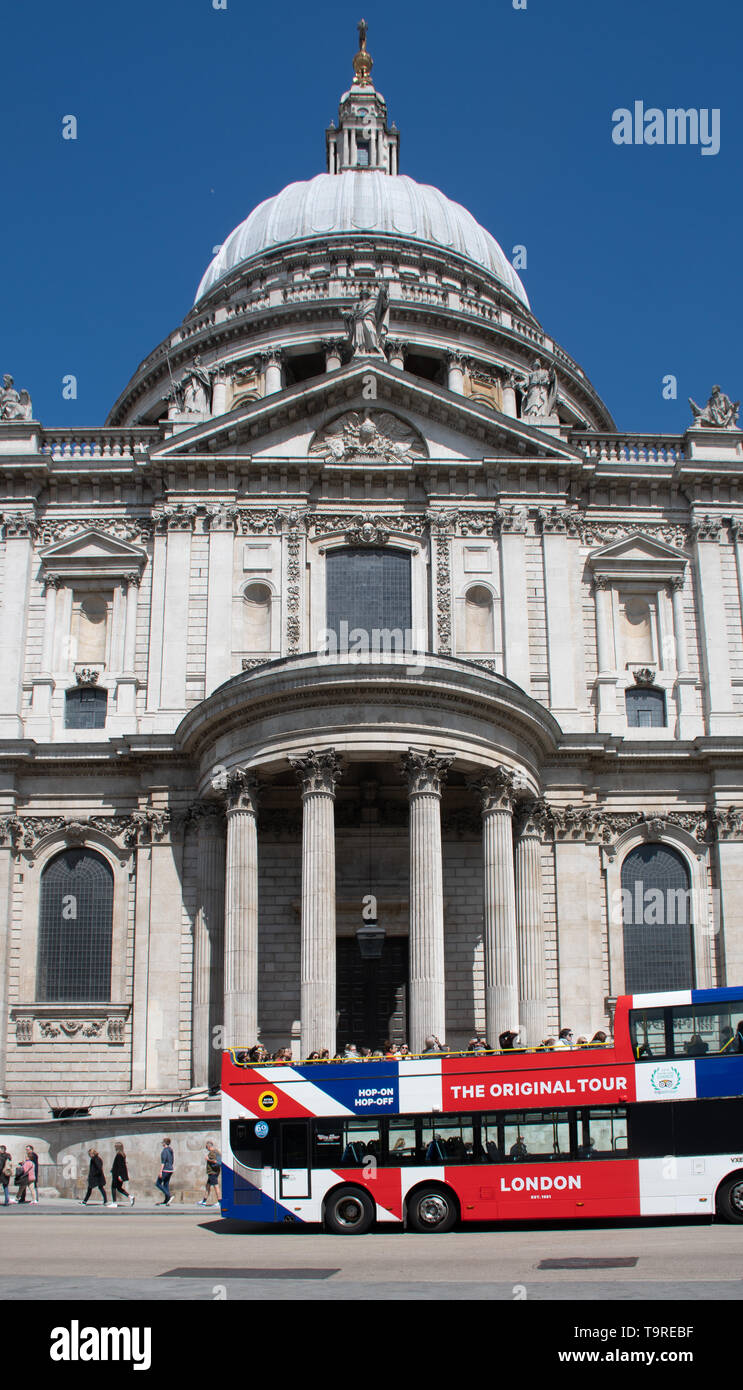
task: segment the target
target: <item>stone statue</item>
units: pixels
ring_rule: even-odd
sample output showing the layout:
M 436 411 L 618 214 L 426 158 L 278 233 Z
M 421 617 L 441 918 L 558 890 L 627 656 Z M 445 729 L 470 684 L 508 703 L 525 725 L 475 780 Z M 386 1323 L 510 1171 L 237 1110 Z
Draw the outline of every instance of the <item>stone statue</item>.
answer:
M 203 415 L 211 412 L 212 390 L 212 381 L 210 373 L 202 367 L 200 356 L 197 355 L 189 372 L 182 383 L 183 395 L 183 413 Z
M 712 392 L 705 407 L 701 408 L 689 397 L 689 401 L 694 417 L 694 426 L 729 429 L 735 429 L 740 402 L 732 402 L 717 384 L 712 387 Z
M 534 419 L 552 415 L 556 398 L 556 378 L 554 369 L 544 367 L 538 358 L 534 358 L 530 373 L 515 376 L 516 384 L 522 393 L 521 419 Z
M 0 420 L 29 420 L 33 419 L 31 398 L 27 390 L 18 392 L 14 385 L 13 377 L 6 373 L 3 377 L 3 387 L 0 391 Z
M 386 335 L 384 320 L 389 304 L 389 295 L 386 285 L 382 284 L 376 292 L 371 287 L 367 294 L 361 296 L 350 312 L 345 315 L 348 331 L 348 342 L 351 348 L 352 356 L 378 356 L 384 358 L 383 345 Z

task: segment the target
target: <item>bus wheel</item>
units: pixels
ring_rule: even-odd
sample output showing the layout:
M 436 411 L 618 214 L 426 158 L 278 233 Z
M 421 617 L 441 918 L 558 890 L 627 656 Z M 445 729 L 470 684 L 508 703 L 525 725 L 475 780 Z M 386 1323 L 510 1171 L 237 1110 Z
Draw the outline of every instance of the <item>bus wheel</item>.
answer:
M 743 1173 L 728 1180 L 718 1189 L 716 1201 L 717 1212 L 724 1220 L 734 1223 L 743 1223 Z
M 346 1187 L 337 1190 L 331 1194 L 326 1203 L 324 1218 L 326 1230 L 334 1234 L 347 1235 L 365 1234 L 369 1230 L 375 1220 L 375 1204 L 369 1195 L 361 1189 Z
M 447 1232 L 453 1227 L 457 1218 L 457 1209 L 452 1195 L 442 1188 L 432 1186 L 418 1189 L 409 1197 L 407 1205 L 407 1216 L 411 1228 L 417 1232 Z

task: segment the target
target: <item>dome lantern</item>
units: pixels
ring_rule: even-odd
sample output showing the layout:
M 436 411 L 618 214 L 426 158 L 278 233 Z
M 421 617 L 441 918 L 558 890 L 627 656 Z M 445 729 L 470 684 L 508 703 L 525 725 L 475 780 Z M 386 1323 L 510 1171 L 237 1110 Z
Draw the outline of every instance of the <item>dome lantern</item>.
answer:
M 343 94 L 340 101 L 338 127 L 333 124 L 326 131 L 326 166 L 329 174 L 340 174 L 347 171 L 372 170 L 394 176 L 399 172 L 399 133 L 394 125 L 390 129 L 387 116 L 387 105 L 382 95 L 376 91 L 371 80 L 373 61 L 366 48 L 367 25 L 363 18 L 359 24 L 360 48 L 353 61 L 354 77 L 351 89 Z

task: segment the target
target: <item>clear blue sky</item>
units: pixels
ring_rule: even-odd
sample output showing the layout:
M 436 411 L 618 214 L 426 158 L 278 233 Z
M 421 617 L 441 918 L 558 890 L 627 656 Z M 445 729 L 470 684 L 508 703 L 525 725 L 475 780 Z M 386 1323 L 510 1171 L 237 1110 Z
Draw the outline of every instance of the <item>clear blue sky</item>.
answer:
M 687 394 L 702 402 L 716 381 L 733 397 L 743 396 L 740 343 L 743 104 L 740 75 L 743 6 L 736 0 L 531 0 L 519 11 L 509 0 L 326 1 L 320 5 L 229 0 L 227 10 L 214 10 L 211 0 L 39 0 L 5 8 L 0 109 L 4 139 L 0 367 L 31 391 L 36 415 L 47 425 L 100 424 L 137 365 L 186 314 L 213 247 L 260 201 L 289 182 L 324 170 L 324 132 L 350 79 L 361 10 L 368 22 L 375 81 L 401 131 L 401 171 L 436 185 L 469 208 L 509 252 L 516 242 L 527 246 L 526 288 L 544 327 L 582 364 L 623 430 L 679 431 L 690 421 Z M 720 108 L 721 149 L 714 157 L 693 146 L 617 146 L 611 141 L 612 112 L 638 100 L 655 107 Z M 667 372 L 678 376 L 678 401 L 663 401 L 660 383 Z M 78 116 L 78 141 L 62 140 L 62 117 Z M 62 400 L 62 376 L 78 376 L 78 400 Z

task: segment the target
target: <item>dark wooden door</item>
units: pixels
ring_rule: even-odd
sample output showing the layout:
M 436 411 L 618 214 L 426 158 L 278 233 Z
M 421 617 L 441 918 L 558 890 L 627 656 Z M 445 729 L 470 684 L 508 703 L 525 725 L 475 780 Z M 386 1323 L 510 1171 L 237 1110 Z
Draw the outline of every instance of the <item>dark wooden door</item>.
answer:
M 337 940 L 337 999 L 338 1017 L 337 1049 L 342 1050 L 348 1042 L 378 1050 L 389 1039 L 399 1042 L 406 1042 L 407 1014 L 408 938 L 388 938 L 384 943 L 381 957 L 377 960 L 365 960 L 361 956 L 355 939 L 341 938 Z

